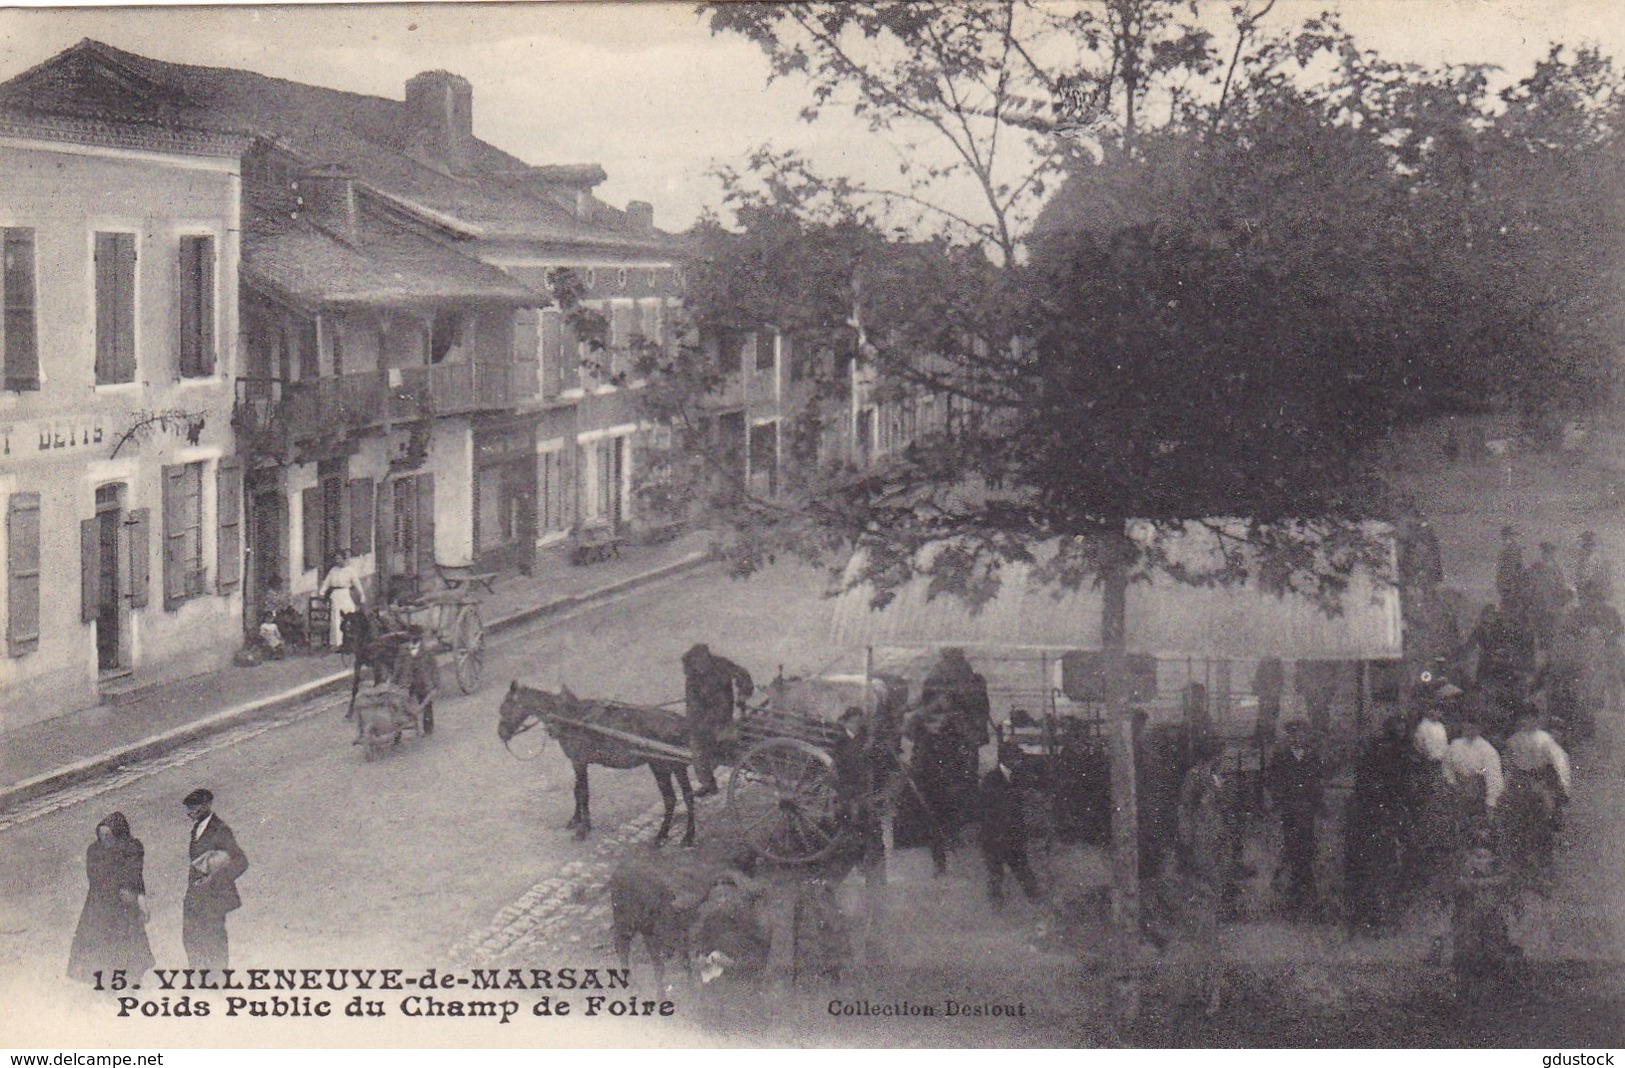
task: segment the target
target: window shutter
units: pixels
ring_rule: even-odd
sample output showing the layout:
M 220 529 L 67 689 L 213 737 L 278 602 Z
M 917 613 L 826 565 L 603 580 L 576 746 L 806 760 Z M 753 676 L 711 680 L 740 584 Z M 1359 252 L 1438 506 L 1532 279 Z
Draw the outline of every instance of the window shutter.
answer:
M 3 340 L 4 388 L 18 391 L 39 389 L 39 367 L 35 315 L 34 230 L 24 228 L 4 229 L 4 272 L 3 279 L 4 299 Z
M 179 277 L 176 292 L 178 336 L 177 347 L 177 377 L 198 377 L 199 351 L 196 261 L 196 250 L 192 238 L 182 236 L 178 244 Z
M 125 383 L 134 382 L 136 375 L 134 337 L 134 294 L 136 279 L 136 256 L 135 234 L 116 234 L 114 244 L 115 260 L 116 322 L 115 381 Z
M 628 303 L 614 305 L 612 309 L 612 341 L 611 368 L 613 374 L 627 374 L 631 368 L 630 346 L 633 334 L 638 331 L 638 313 L 635 305 Z
M 582 343 L 575 328 L 567 321 L 561 319 L 561 356 L 559 362 L 559 378 L 561 390 L 585 388 L 586 384 L 583 363 Z
M 8 540 L 8 650 L 11 656 L 21 656 L 38 649 L 40 626 L 40 496 L 36 493 L 15 493 L 9 499 L 7 520 Z
M 392 563 L 391 559 L 394 541 L 393 521 L 394 484 L 387 478 L 380 484 L 377 494 L 377 508 L 374 514 L 375 577 L 378 583 L 377 591 L 381 600 L 389 595 L 389 585 Z
M 217 591 L 222 595 L 227 594 L 239 585 L 241 578 L 242 470 L 239 460 L 231 458 L 221 461 L 217 469 Z
M 361 557 L 372 551 L 374 521 L 373 517 L 374 483 L 370 477 L 350 481 L 350 509 L 351 513 L 350 532 L 350 556 Z
M 513 352 L 512 359 L 517 364 L 539 359 L 540 322 L 538 310 L 533 308 L 520 308 L 514 314 Z
M 319 336 L 316 321 L 312 319 L 301 319 L 298 324 L 297 335 L 299 373 L 301 381 L 311 381 L 321 376 L 319 345 Z
M 117 298 L 115 240 L 118 235 L 98 233 L 95 240 L 96 358 L 95 372 L 96 382 L 102 384 L 116 381 L 116 342 L 117 318 L 115 309 Z
M 129 554 L 130 603 L 132 608 L 143 608 L 149 603 L 148 590 L 150 579 L 150 509 L 131 510 L 125 524 L 128 528 Z
M 320 485 L 303 490 L 302 495 L 302 519 L 303 565 L 306 570 L 321 569 L 324 562 L 321 558 L 322 510 L 322 491 Z
M 99 516 L 81 521 L 81 622 L 86 623 L 94 622 L 98 617 L 100 609 L 100 564 L 101 520 Z
M 185 542 L 186 535 L 185 510 L 185 465 L 163 466 L 163 570 L 164 606 L 166 610 L 173 610 L 187 598 L 189 572 Z
M 214 374 L 214 284 L 215 264 L 214 239 L 209 236 L 183 236 L 179 243 L 180 283 L 177 292 L 179 307 L 179 370 L 182 377 L 206 377 Z
M 541 311 L 539 348 L 541 364 L 540 373 L 544 397 L 556 395 L 562 388 L 564 348 L 562 313 L 556 307 Z
M 323 478 L 320 484 L 322 492 L 322 519 L 320 543 L 321 549 L 319 564 L 325 570 L 330 556 L 344 553 L 352 538 L 349 523 L 348 493 L 346 481 L 341 474 Z
M 435 548 L 434 481 L 432 474 L 423 474 L 416 478 L 418 496 L 416 514 L 417 526 L 418 572 L 421 576 L 434 573 L 436 560 Z
M 663 306 L 659 299 L 644 301 L 641 306 L 641 332 L 648 343 L 658 348 L 664 349 L 663 325 L 662 321 Z
M 203 376 L 213 376 L 216 367 L 215 322 L 215 292 L 216 264 L 215 241 L 211 235 L 194 239 L 197 246 L 197 270 L 198 286 L 197 291 L 199 350 L 199 373 Z

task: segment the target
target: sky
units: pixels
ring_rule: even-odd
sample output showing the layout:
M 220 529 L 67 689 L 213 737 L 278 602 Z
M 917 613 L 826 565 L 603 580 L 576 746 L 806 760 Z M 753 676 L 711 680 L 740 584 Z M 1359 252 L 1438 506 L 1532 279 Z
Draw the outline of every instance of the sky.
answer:
M 423 70 L 446 69 L 467 77 L 474 86 L 474 122 L 478 136 L 531 163 L 600 162 L 610 176 L 597 193 L 613 205 L 637 198 L 652 201 L 661 228 L 682 229 L 719 200 L 716 165 L 740 165 L 753 148 L 764 143 L 802 151 L 828 173 L 882 179 L 896 168 L 898 150 L 848 118 L 831 115 L 810 126 L 796 119 L 807 95 L 792 81 L 768 85 L 766 60 L 755 46 L 737 38 L 713 36 L 690 2 L 582 2 L 156 7 L 0 8 L 0 79 L 9 78 L 88 36 L 140 54 L 177 62 L 236 67 L 324 86 L 401 99 L 406 79 Z M 1625 57 L 1625 20 L 1619 0 L 1279 0 L 1269 22 L 1284 27 L 1331 7 L 1364 44 L 1395 60 L 1491 63 L 1520 75 L 1555 41 L 1596 43 L 1615 57 Z

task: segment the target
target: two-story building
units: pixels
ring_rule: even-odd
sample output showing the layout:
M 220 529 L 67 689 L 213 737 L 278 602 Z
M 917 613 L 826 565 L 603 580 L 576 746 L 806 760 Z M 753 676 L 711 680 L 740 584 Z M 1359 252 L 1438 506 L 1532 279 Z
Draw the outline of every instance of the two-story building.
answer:
M 239 159 L 247 140 L 230 132 L 104 116 L 68 117 L 0 107 L 0 233 L 4 316 L 0 321 L 0 469 L 3 653 L 0 657 L 0 731 L 96 703 L 107 689 L 184 676 L 226 664 L 239 644 L 241 604 L 241 468 L 235 459 L 231 424 L 238 341 Z
M 532 166 L 473 136 L 473 86 L 458 75 L 433 70 L 408 80 L 402 101 L 347 93 L 236 70 L 166 63 L 87 40 L 5 84 L 0 95 L 94 116 L 109 107 L 245 130 L 253 140 L 243 164 L 243 365 L 235 396 L 247 475 L 248 625 L 271 593 L 301 601 L 314 591 L 330 558 L 344 557 L 382 586 L 415 588 L 434 562 L 527 567 L 537 549 L 581 522 L 632 523 L 639 451 L 652 435 L 640 417 L 626 355 L 634 337 L 660 338 L 681 281 L 678 244 L 655 229 L 648 203 L 615 210 L 592 195 L 606 175 L 598 166 Z M 554 294 L 565 287 L 608 322 L 604 353 L 576 337 Z

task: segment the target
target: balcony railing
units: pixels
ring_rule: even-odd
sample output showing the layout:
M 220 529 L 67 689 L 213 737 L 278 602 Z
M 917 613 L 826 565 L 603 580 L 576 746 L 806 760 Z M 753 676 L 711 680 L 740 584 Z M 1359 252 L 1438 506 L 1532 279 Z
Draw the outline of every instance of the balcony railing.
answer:
M 536 365 L 459 362 L 325 377 L 292 383 L 270 378 L 239 378 L 237 384 L 234 424 L 239 435 L 268 453 L 281 453 L 294 443 L 360 431 L 389 421 L 410 422 L 432 417 L 511 409 L 538 395 L 539 385 Z

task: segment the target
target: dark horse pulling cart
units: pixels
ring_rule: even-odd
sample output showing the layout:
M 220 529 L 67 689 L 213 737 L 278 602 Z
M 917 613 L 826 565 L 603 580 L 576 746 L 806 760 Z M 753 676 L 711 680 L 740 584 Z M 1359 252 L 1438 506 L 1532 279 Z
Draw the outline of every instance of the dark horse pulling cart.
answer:
M 842 837 L 833 751 L 842 734 L 834 719 L 842 708 L 861 703 L 862 680 L 776 680 L 762 706 L 748 707 L 732 728 L 733 770 L 726 794 L 728 810 L 750 843 L 762 855 L 778 863 L 803 864 L 825 860 L 838 849 Z M 574 765 L 576 810 L 569 824 L 580 839 L 589 831 L 587 768 L 592 764 L 623 769 L 649 765 L 665 802 L 665 815 L 656 842 L 666 841 L 675 810 L 674 778 L 682 789 L 687 819 L 684 845 L 694 842 L 693 795 L 687 772 L 692 759 L 685 717 L 665 709 L 579 699 L 567 689 L 554 693 L 513 683 L 500 708 L 498 736 L 505 743 L 541 723 Z
M 578 699 L 566 686 L 557 693 L 526 687 L 514 681 L 499 708 L 498 738 L 512 751 L 511 740 L 540 724 L 556 740 L 575 772 L 575 810 L 565 828 L 574 830 L 578 841 L 590 832 L 588 768 L 592 764 L 625 770 L 648 764 L 655 778 L 665 806 L 665 815 L 655 840 L 658 844 L 668 839 L 675 808 L 674 779 L 680 784 L 685 803 L 686 825 L 683 845 L 694 844 L 693 790 L 686 770 L 690 759 L 685 720 L 668 711 L 619 703 Z

